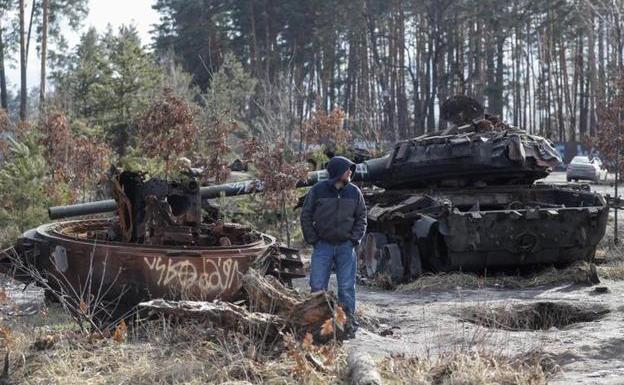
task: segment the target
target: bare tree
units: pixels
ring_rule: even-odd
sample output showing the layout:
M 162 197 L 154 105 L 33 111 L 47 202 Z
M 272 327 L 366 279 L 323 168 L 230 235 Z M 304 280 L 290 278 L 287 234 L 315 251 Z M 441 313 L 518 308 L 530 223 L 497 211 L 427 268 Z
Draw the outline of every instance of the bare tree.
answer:
M 27 116 L 27 79 L 26 75 L 27 61 L 27 53 L 25 31 L 25 18 L 24 11 L 25 4 L 24 0 L 19 0 L 19 22 L 20 44 L 20 77 L 21 81 L 20 92 L 20 119 L 22 122 L 26 120 Z
M 40 108 L 42 112 L 45 110 L 46 77 L 46 61 L 47 49 L 48 27 L 49 0 L 42 0 L 43 15 L 42 16 L 42 25 L 41 48 L 41 68 L 40 91 Z

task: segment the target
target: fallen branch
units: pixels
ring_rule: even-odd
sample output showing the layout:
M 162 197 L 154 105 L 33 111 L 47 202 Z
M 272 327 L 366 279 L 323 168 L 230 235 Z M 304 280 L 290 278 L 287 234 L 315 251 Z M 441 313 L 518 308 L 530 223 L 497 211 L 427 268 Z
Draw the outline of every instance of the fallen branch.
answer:
M 249 303 L 254 311 L 250 311 L 243 307 L 224 302 L 180 301 L 169 301 L 158 299 L 140 303 L 139 307 L 153 312 L 167 315 L 182 319 L 186 318 L 210 321 L 215 327 L 242 331 L 247 330 L 266 330 L 270 336 L 277 336 L 278 332 L 284 330 L 300 336 L 311 333 L 317 341 L 325 341 L 334 337 L 339 339 L 343 337 L 344 312 L 337 310 L 337 298 L 332 292 L 319 292 L 303 296 L 292 290 L 285 287 L 278 281 L 272 277 L 262 275 L 251 268 L 242 278 L 243 286 L 247 294 Z M 342 318 L 336 316 L 337 312 L 341 313 Z
M 157 299 L 140 303 L 138 307 L 158 313 L 185 319 L 197 319 L 211 322 L 215 327 L 239 330 L 239 331 L 248 330 L 248 328 L 259 328 L 256 330 L 268 330 L 270 335 L 276 335 L 286 322 L 282 317 L 270 314 L 250 312 L 244 308 L 229 303 L 217 301 L 215 302 L 193 301 L 169 301 L 161 299 Z
M 290 328 L 295 330 L 300 334 L 307 332 L 317 333 L 325 321 L 334 317 L 334 312 L 337 305 L 337 300 L 334 294 L 330 292 L 319 292 L 308 295 L 302 296 L 295 291 L 287 288 L 272 276 L 263 276 L 251 268 L 242 278 L 242 285 L 254 310 L 278 315 L 283 317 L 290 323 Z

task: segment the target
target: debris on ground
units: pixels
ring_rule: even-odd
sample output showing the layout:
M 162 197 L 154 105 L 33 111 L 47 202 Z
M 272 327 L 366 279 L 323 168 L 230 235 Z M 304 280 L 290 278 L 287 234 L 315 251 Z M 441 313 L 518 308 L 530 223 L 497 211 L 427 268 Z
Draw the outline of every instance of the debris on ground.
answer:
M 247 298 L 247 307 L 217 300 L 211 301 L 171 301 L 156 299 L 140 303 L 139 310 L 149 310 L 153 314 L 162 314 L 178 320 L 192 319 L 210 322 L 213 327 L 242 332 L 250 330 L 262 331 L 268 340 L 272 340 L 289 333 L 302 337 L 310 332 L 316 342 L 326 342 L 332 339 L 344 339 L 347 335 L 348 327 L 346 314 L 338 304 L 337 298 L 333 292 L 318 292 L 307 295 L 302 295 L 295 291 L 287 288 L 273 277 L 266 277 L 251 268 L 241 279 Z

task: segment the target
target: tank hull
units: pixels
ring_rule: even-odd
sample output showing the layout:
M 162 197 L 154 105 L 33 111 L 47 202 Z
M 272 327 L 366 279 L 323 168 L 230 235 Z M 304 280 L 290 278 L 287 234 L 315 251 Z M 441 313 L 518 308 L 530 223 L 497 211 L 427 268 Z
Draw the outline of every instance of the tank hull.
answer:
M 487 269 L 507 269 L 522 266 L 549 264 L 562 265 L 593 258 L 597 246 L 605 232 L 608 215 L 608 206 L 601 194 L 591 192 L 587 186 L 566 186 L 535 185 L 531 186 L 498 186 L 475 189 L 402 190 L 368 194 L 369 212 L 369 233 L 358 250 L 365 275 L 388 273 L 397 281 L 409 280 L 427 271 L 483 271 Z

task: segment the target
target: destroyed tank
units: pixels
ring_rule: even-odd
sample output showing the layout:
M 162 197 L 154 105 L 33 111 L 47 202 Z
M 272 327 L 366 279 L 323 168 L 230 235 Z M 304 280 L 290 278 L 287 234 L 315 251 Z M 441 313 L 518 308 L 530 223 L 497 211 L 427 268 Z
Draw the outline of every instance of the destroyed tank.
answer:
M 384 190 L 373 189 L 364 194 L 368 205 L 368 231 L 358 251 L 364 275 L 388 274 L 396 282 L 407 281 L 425 272 L 507 270 L 530 265 L 562 265 L 593 258 L 597 246 L 605 232 L 608 215 L 608 204 L 603 196 L 590 190 L 588 185 L 546 185 L 533 182 L 546 177 L 562 160 L 548 140 L 507 125 L 495 117 L 483 114 L 483 108 L 472 99 L 458 95 L 446 101 L 441 108 L 443 118 L 453 123 L 452 127 L 442 132 L 399 142 L 389 154 L 380 161 L 382 165 L 366 162 L 360 169 L 364 172 L 378 171 L 369 180 Z
M 360 171 L 375 174 L 365 178 L 384 190 L 371 189 L 365 193 L 368 209 L 368 231 L 358 250 L 363 275 L 370 277 L 386 273 L 396 282 L 408 281 L 426 272 L 459 271 L 514 270 L 523 266 L 546 265 L 563 265 L 593 258 L 597 246 L 605 232 L 608 215 L 608 204 L 603 196 L 590 190 L 588 185 L 549 185 L 534 182 L 545 177 L 561 162 L 561 158 L 548 140 L 507 125 L 495 117 L 483 113 L 483 109 L 475 100 L 462 96 L 454 96 L 442 105 L 440 116 L 454 125 L 445 131 L 399 142 L 379 164 L 369 161 L 360 167 Z
M 397 143 L 387 155 L 358 163 L 352 180 L 362 185 L 368 209 L 368 230 L 358 249 L 361 273 L 369 277 L 387 273 L 396 282 L 408 281 L 426 272 L 455 271 L 483 271 L 487 269 L 514 269 L 524 266 L 552 264 L 561 265 L 593 258 L 598 243 L 604 235 L 608 216 L 608 205 L 603 195 L 591 191 L 587 185 L 548 185 L 534 182 L 547 176 L 562 160 L 548 140 L 503 123 L 498 118 L 484 114 L 482 107 L 474 99 L 456 95 L 443 103 L 441 117 L 452 124 L 448 129 Z M 254 179 L 220 185 L 201 187 L 198 192 L 204 202 L 220 196 L 233 196 L 261 191 L 262 184 Z M 77 205 L 49 208 L 51 219 L 116 210 L 116 200 Z M 310 171 L 307 179 L 299 182 L 297 187 L 305 187 L 328 178 L 327 171 Z
M 142 301 L 154 298 L 209 300 L 234 300 L 239 297 L 242 285 L 241 276 L 251 267 L 287 282 L 293 278 L 305 276 L 297 251 L 278 244 L 275 238 L 246 226 L 221 221 L 214 207 L 203 209 L 199 182 L 191 172 L 174 180 L 155 178 L 147 180 L 142 173 L 116 171 L 111 178 L 114 200 L 82 205 L 50 209 L 51 217 L 56 218 L 55 210 L 60 210 L 64 217 L 116 210 L 117 216 L 105 218 L 72 220 L 46 224 L 26 232 L 19 238 L 15 247 L 16 255 L 3 259 L 5 271 L 12 267 L 18 279 L 43 286 L 49 299 L 73 300 L 74 306 L 95 305 L 100 313 L 97 317 L 102 320 L 121 316 Z

